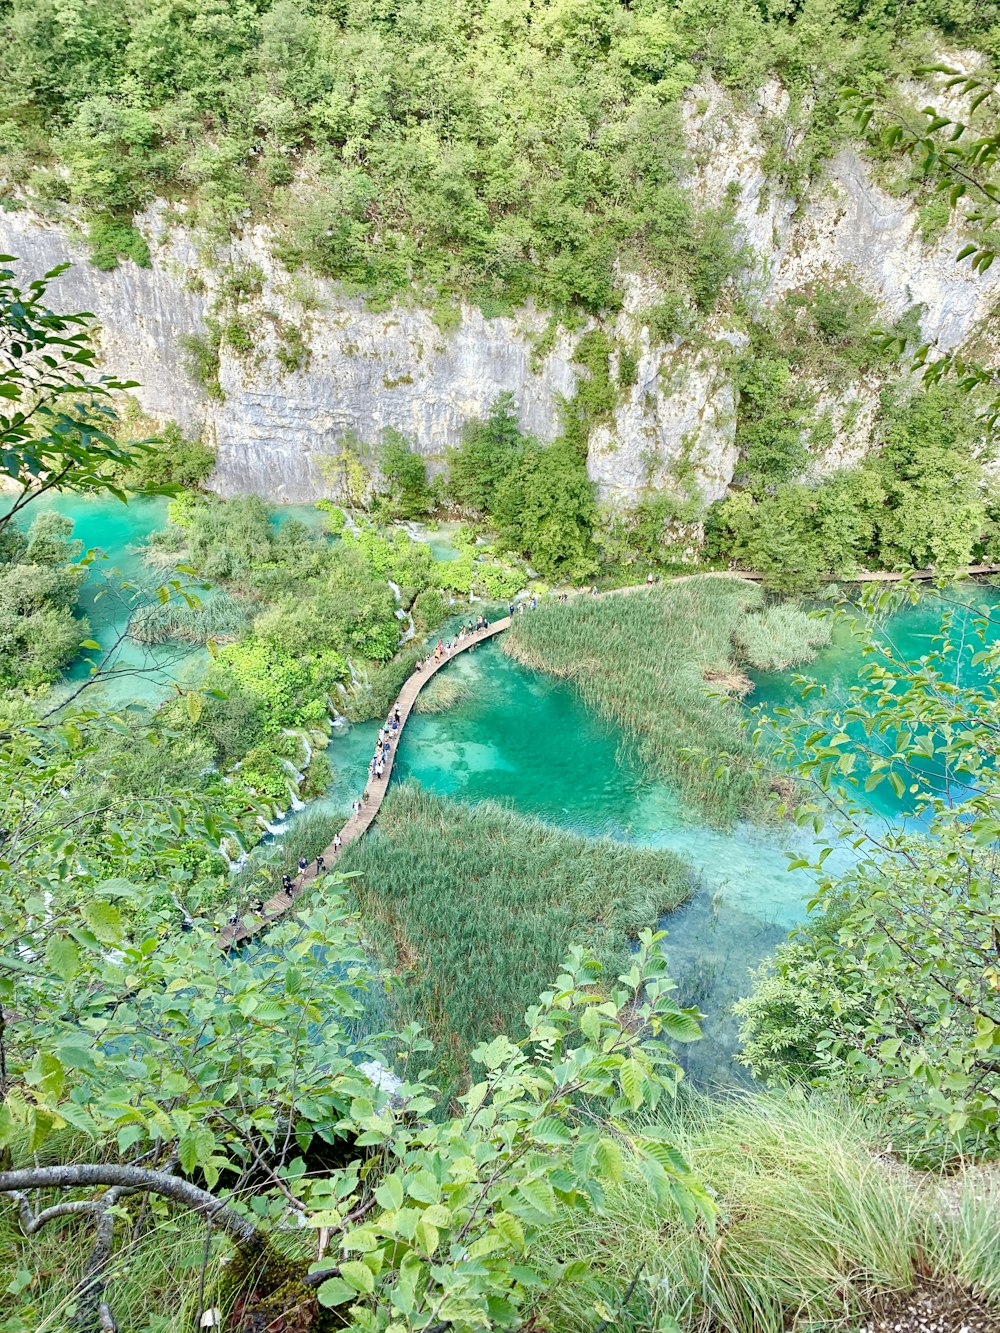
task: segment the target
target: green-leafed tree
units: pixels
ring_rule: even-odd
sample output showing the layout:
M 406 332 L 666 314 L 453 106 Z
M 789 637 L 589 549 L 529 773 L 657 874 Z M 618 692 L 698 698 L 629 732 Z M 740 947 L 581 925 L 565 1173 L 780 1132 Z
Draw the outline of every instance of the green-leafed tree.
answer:
M 812 867 L 818 882 L 807 921 L 759 974 L 754 994 L 740 1004 L 746 1061 L 760 1078 L 841 1089 L 887 1114 L 897 1140 L 930 1157 L 994 1150 L 1000 1115 L 1000 883 L 996 870 L 1000 834 L 996 685 L 1000 662 L 995 619 L 986 605 L 947 607 L 940 633 L 927 654 L 915 661 L 902 658 L 890 639 L 876 633 L 868 637 L 863 678 L 842 697 L 807 683 L 802 705 L 785 711 L 770 727 L 782 756 L 795 765 L 804 797 L 795 814 L 803 825 L 827 819 L 851 842 L 856 858 L 834 872 L 825 864 L 833 842 L 825 845 Z M 908 817 L 887 825 L 870 806 L 868 794 L 886 786 Z M 885 613 L 896 596 L 918 596 L 913 587 L 900 594 L 879 593 L 870 608 Z M 981 685 L 964 683 L 978 672 Z

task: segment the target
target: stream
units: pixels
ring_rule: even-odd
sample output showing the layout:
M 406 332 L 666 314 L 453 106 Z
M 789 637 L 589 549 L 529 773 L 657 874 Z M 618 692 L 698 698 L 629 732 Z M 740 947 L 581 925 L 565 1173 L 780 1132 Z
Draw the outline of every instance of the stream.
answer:
M 699 886 L 687 905 L 660 922 L 669 935 L 664 945 L 682 1004 L 698 1004 L 706 1014 L 706 1040 L 679 1048 L 679 1057 L 695 1083 L 712 1089 L 748 1081 L 734 1057 L 738 1034 L 729 1006 L 750 988 L 750 973 L 803 917 L 812 882 L 807 870 L 788 871 L 788 853 L 809 853 L 815 842 L 793 826 L 716 828 L 697 809 L 681 801 L 668 784 L 642 770 L 621 732 L 586 709 L 569 685 L 519 666 L 490 642 L 448 665 L 471 686 L 466 697 L 443 713 L 411 715 L 400 743 L 392 781 L 415 780 L 442 796 L 473 803 L 489 799 L 574 832 L 676 851 L 693 867 Z M 149 579 L 138 557 L 126 549 L 166 521 L 164 500 L 136 500 L 126 508 L 116 501 L 65 496 L 48 504 L 75 519 L 77 537 L 108 552 L 89 577 L 81 599 L 94 638 L 107 643 L 125 616 L 121 604 L 105 591 L 109 568 L 130 579 Z M 103 689 L 113 702 L 161 697 L 165 684 L 197 676 L 205 660 L 205 651 L 127 644 L 119 662 L 144 674 L 122 676 Z M 327 753 L 335 775 L 326 794 L 308 806 L 346 812 L 361 790 L 378 722 L 334 728 Z M 904 654 L 913 658 L 927 651 L 940 619 L 940 605 L 930 596 L 892 616 L 884 628 Z M 861 651 L 850 635 L 840 632 L 804 671 L 840 693 L 858 679 Z M 773 708 L 798 700 L 790 673 L 756 674 L 751 702 Z M 902 812 L 886 783 L 872 796 L 874 817 L 896 823 Z M 980 587 L 976 601 L 1000 606 L 1000 592 Z M 275 521 L 304 516 L 305 506 L 288 506 Z M 846 864 L 851 852 L 837 847 L 827 865 Z M 67 672 L 71 680 L 83 679 L 88 668 L 82 660 Z M 281 826 L 284 836 L 294 837 L 294 813 Z M 439 559 L 446 545 L 435 533 Z

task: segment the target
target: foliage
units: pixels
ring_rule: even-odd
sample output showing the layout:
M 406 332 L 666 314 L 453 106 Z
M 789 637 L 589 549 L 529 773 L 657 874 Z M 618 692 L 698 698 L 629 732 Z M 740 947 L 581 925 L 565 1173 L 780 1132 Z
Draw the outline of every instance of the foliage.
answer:
M 1000 1257 L 995 1247 L 997 1196 L 972 1178 L 952 1183 L 956 1203 L 949 1205 L 931 1177 L 924 1190 L 880 1157 L 886 1143 L 877 1112 L 866 1120 L 858 1109 L 833 1100 L 783 1098 L 758 1094 L 725 1101 L 688 1096 L 673 1113 L 657 1114 L 649 1130 L 670 1136 L 714 1194 L 723 1221 L 716 1233 L 688 1228 L 676 1207 L 661 1207 L 641 1192 L 641 1172 L 627 1153 L 622 1178 L 607 1190 L 602 1214 L 561 1213 L 547 1239 L 548 1253 L 589 1256 L 592 1288 L 544 1288 L 539 1295 L 538 1322 L 566 1333 L 588 1333 L 593 1329 L 593 1298 L 610 1290 L 614 1327 L 626 1333 L 717 1328 L 734 1333 L 785 1333 L 790 1328 L 872 1327 L 880 1297 L 932 1280 L 972 1290 L 991 1312 L 1000 1294 Z
M 890 639 L 875 632 L 865 640 L 869 663 L 843 699 L 825 697 L 780 714 L 780 749 L 814 793 L 797 811 L 799 822 L 821 822 L 825 811 L 850 833 L 858 858 L 838 873 L 824 869 L 825 851 L 813 866 L 818 881 L 808 921 L 760 978 L 754 995 L 742 1004 L 748 1063 L 763 1075 L 801 1077 L 881 1104 L 899 1136 L 926 1154 L 969 1152 L 993 1142 L 1000 1113 L 1000 1084 L 995 1053 L 1000 1040 L 995 943 L 1000 917 L 995 869 L 997 828 L 994 726 L 997 655 L 991 618 L 973 602 L 945 610 L 940 634 L 918 662 L 903 660 Z M 886 783 L 914 818 L 878 829 L 872 822 L 869 793 Z M 877 609 L 888 609 L 888 594 L 880 595 Z M 983 683 L 968 683 L 974 665 Z
M 823 573 L 848 575 L 860 569 L 938 568 L 946 572 L 960 569 L 991 553 L 995 522 L 987 503 L 987 453 L 974 402 L 957 385 L 941 384 L 919 394 L 885 390 L 876 430 L 880 447 L 857 468 L 841 470 L 816 482 L 786 482 L 734 493 L 710 510 L 706 526 L 707 555 L 729 559 L 765 575 L 767 586 L 787 592 L 814 589 Z
M 742 732 L 739 711 L 733 701 L 710 697 L 730 681 L 738 681 L 736 638 L 741 631 L 764 639 L 768 629 L 748 630 L 763 602 L 759 587 L 741 580 L 706 577 L 637 592 L 575 598 L 563 606 L 542 604 L 532 615 L 518 616 L 500 648 L 526 665 L 570 680 L 586 703 L 623 728 L 644 766 L 669 779 L 686 798 L 701 803 L 708 818 L 723 823 L 747 814 L 765 815 L 769 773 L 760 771 L 761 755 Z
M 568 434 L 547 447 L 521 432 L 511 394 L 502 394 L 495 401 L 486 420 L 468 425 L 461 446 L 448 452 L 450 492 L 454 501 L 490 520 L 507 549 L 529 560 L 544 576 L 583 578 L 593 571 L 597 557 L 592 538 L 597 516 L 593 490 L 579 446 Z M 592 358 L 607 378 L 607 347 L 596 344 L 598 351 Z
M 12 256 L 0 256 L 0 437 L 0 470 L 18 489 L 5 513 L 0 514 L 0 534 L 32 498 L 46 491 L 64 489 L 87 493 L 111 492 L 123 500 L 125 496 L 110 470 L 132 464 L 150 447 L 141 443 L 119 444 L 112 435 L 115 412 L 109 399 L 113 392 L 135 388 L 134 382 L 94 374 L 96 354 L 92 337 L 92 317 L 87 314 L 56 314 L 46 304 L 48 285 L 69 266 L 63 265 L 30 282 L 24 290 L 18 286 Z
M 5 549 L 0 556 L 0 685 L 33 688 L 55 680 L 60 670 L 77 655 L 88 633 L 88 620 L 74 616 L 77 596 L 87 569 L 78 562 L 83 544 L 72 539 L 73 521 L 51 511 L 39 513 L 24 538 L 16 528 L 3 534 Z
M 323 899 L 273 930 L 270 946 L 227 958 L 203 928 L 161 939 L 149 910 L 131 930 L 116 910 L 89 908 L 90 929 L 74 940 L 49 915 L 49 944 L 41 977 L 22 971 L 15 981 L 18 1009 L 32 1017 L 32 1049 L 9 1045 L 10 1070 L 19 1080 L 5 1086 L 2 1144 L 30 1163 L 40 1150 L 59 1156 L 61 1130 L 68 1125 L 89 1141 L 98 1177 L 137 1157 L 156 1170 L 155 1190 L 181 1189 L 192 1175 L 204 1182 L 216 1227 L 236 1240 L 251 1300 L 279 1300 L 289 1269 L 266 1245 L 290 1213 L 300 1221 L 295 1272 L 299 1292 L 313 1290 L 324 1307 L 351 1306 L 350 1317 L 358 1328 L 421 1328 L 441 1313 L 457 1328 L 516 1327 L 541 1278 L 531 1255 L 559 1209 L 601 1207 L 604 1183 L 621 1174 L 621 1141 L 644 1162 L 644 1176 L 655 1195 L 711 1220 L 714 1207 L 669 1143 L 629 1128 L 624 1118 L 672 1093 L 679 1073 L 660 1037 L 696 1037 L 695 1019 L 672 1002 L 658 938 L 647 932 L 619 982 L 603 978 L 579 950 L 572 953 L 555 986 L 526 1014 L 527 1036 L 517 1045 L 501 1035 L 473 1052 L 482 1074 L 453 1114 L 435 1122 L 436 1094 L 409 1074 L 428 1046 L 412 1027 L 400 1036 L 396 1063 L 403 1080 L 390 1100 L 358 1066 L 359 1055 L 381 1056 L 379 1040 L 364 1037 L 366 988 L 375 982 L 335 882 L 326 882 Z M 312 1144 L 339 1144 L 339 1162 L 314 1173 L 306 1171 Z M 330 1255 L 310 1263 L 305 1237 L 323 1227 L 335 1241 Z M 218 1247 L 206 1278 L 213 1300 L 226 1305 Z M 558 1272 L 565 1285 L 582 1279 L 586 1265 L 564 1264 Z M 249 1213 L 239 1199 L 251 1177 L 255 1196 Z M 160 1228 L 172 1228 L 162 1203 L 152 1203 Z M 101 1041 L 80 1042 L 90 1028 Z
M 210 687 L 226 692 L 234 687 L 242 694 L 254 696 L 263 701 L 265 712 L 264 734 L 271 734 L 283 727 L 319 722 L 327 716 L 326 698 L 338 681 L 348 677 L 347 661 L 333 650 L 311 652 L 293 651 L 272 639 L 254 635 L 237 643 L 219 649 L 209 675 Z
M 90 262 L 98 269 L 104 271 L 116 269 L 121 258 L 129 258 L 140 268 L 151 268 L 151 257 L 148 245 L 141 232 L 133 225 L 122 222 L 110 216 L 96 217 L 88 228 L 87 239 L 90 250 Z
M 447 451 L 450 495 L 456 504 L 478 514 L 489 514 L 498 488 L 519 463 L 525 447 L 525 438 L 519 426 L 513 395 L 508 392 L 500 395 L 495 399 L 486 418 L 465 424 L 461 446 Z
M 431 499 L 427 481 L 426 464 L 420 454 L 411 449 L 404 436 L 395 431 L 388 430 L 378 451 L 379 469 L 387 490 L 392 516 L 405 519 L 424 516 L 431 508 Z
M 210 398 L 221 402 L 226 397 L 219 378 L 220 366 L 220 351 L 223 335 L 222 329 L 218 322 L 210 317 L 205 319 L 204 333 L 180 334 L 177 340 L 185 355 L 185 369 L 190 377 Z
M 358 876 L 353 889 L 360 912 L 384 960 L 400 972 L 402 984 L 396 996 L 401 1022 L 422 1021 L 436 1045 L 441 1072 L 449 1082 L 466 1080 L 469 1053 L 476 1043 L 517 1028 L 523 1012 L 572 942 L 579 943 L 609 977 L 628 964 L 628 940 L 686 899 L 691 889 L 689 868 L 671 852 L 637 849 L 556 830 L 488 803 L 469 808 L 447 802 L 412 785 L 396 790 L 380 809 L 377 833 L 349 847 L 338 865 Z
M 176 422 L 169 422 L 160 431 L 154 448 L 141 454 L 125 468 L 117 470 L 121 481 L 130 490 L 146 493 L 173 487 L 196 490 L 206 481 L 215 464 L 215 454 L 199 437 L 187 438 Z

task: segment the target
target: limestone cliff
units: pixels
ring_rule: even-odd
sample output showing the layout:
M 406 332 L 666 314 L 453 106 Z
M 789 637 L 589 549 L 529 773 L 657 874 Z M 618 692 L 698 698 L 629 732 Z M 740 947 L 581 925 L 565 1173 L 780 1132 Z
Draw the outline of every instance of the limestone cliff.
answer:
M 559 430 L 561 404 L 572 396 L 581 370 L 573 358 L 580 331 L 546 335 L 547 315 L 526 309 L 515 318 L 489 318 L 466 306 L 451 328 L 440 328 L 427 310 L 400 306 L 377 314 L 325 281 L 293 282 L 272 257 L 267 231 L 257 228 L 206 260 L 187 232 L 165 228 L 161 209 L 140 220 L 154 255 L 151 269 L 126 261 L 106 274 L 88 265 L 84 249 L 55 224 L 23 211 L 0 213 L 0 249 L 23 259 L 34 274 L 73 259 L 59 286 L 60 306 L 92 310 L 100 322 L 103 354 L 116 372 L 141 381 L 137 396 L 148 414 L 202 430 L 218 451 L 214 485 L 223 494 L 255 492 L 277 500 L 309 500 L 325 491 L 318 464 L 349 436 L 374 444 L 388 426 L 400 431 L 434 464 L 459 437 L 464 420 L 483 414 L 500 391 L 513 392 L 525 428 L 548 440 Z M 781 121 L 785 109 L 782 91 L 772 84 L 760 97 L 759 117 L 738 113 L 714 85 L 693 92 L 686 119 L 696 196 L 706 203 L 735 200 L 736 221 L 749 255 L 743 282 L 752 300 L 771 305 L 788 292 L 849 277 L 872 296 L 890 320 L 919 305 L 924 335 L 949 349 L 971 338 L 992 310 L 1000 266 L 980 277 L 955 264 L 956 237 L 946 234 L 930 247 L 920 237 L 914 205 L 884 192 L 855 152 L 841 152 L 798 210 L 772 186 L 764 169 L 763 123 Z M 629 277 L 622 309 L 607 328 L 616 349 L 627 349 L 634 368 L 627 378 L 620 373 L 617 406 L 591 433 L 588 466 L 604 502 L 631 505 L 646 489 L 696 484 L 707 501 L 725 495 L 737 461 L 734 439 L 736 400 L 730 365 L 746 334 L 716 318 L 694 345 L 653 339 L 644 317 L 658 295 L 650 278 Z M 222 344 L 218 376 L 223 398 L 209 396 L 189 375 L 182 341 L 202 332 L 220 302 L 226 268 L 255 265 L 261 279 L 238 313 L 253 332 L 252 348 L 238 353 Z M 832 467 L 864 452 L 879 384 L 869 379 L 835 391 L 816 385 L 835 431 L 816 468 Z M 300 368 L 288 369 L 280 356 L 282 329 L 299 331 L 304 347 Z

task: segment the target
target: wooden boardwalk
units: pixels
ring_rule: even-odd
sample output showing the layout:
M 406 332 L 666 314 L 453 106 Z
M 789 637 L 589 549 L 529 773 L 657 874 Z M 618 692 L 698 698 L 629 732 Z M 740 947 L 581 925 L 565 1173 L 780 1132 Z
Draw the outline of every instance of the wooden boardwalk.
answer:
M 375 820 L 387 792 L 397 748 L 417 696 L 432 677 L 459 654 L 508 629 L 511 623 L 511 617 L 505 617 L 458 642 L 453 642 L 451 653 L 436 661 L 430 656 L 420 671 L 414 671 L 403 684 L 397 700 L 400 710 L 400 724 L 386 759 L 383 777 L 379 779 L 369 776 L 366 784 L 370 799 L 359 814 L 353 815 L 340 830 L 341 850 L 363 836 Z M 218 934 L 220 948 L 229 949 L 259 933 L 288 911 L 303 888 L 318 876 L 314 861 L 304 872 L 294 878 L 292 893 L 278 892 L 263 904 L 263 913 L 244 914 L 238 923 L 225 926 Z M 737 571 L 700 571 L 693 574 L 669 577 L 664 582 L 669 584 L 704 578 L 732 578 L 758 582 L 762 575 Z M 891 572 L 860 573 L 841 582 L 897 581 L 905 576 Z M 604 596 L 648 590 L 654 585 L 644 583 L 609 589 L 597 594 Z M 333 869 L 339 855 L 332 842 L 322 853 L 326 870 Z M 964 571 L 969 575 L 1000 573 L 999 565 L 978 565 Z M 911 577 L 918 579 L 937 577 L 932 570 L 910 571 Z M 586 590 L 577 589 L 570 596 L 588 595 Z M 824 576 L 826 580 L 833 581 L 833 576 Z
M 511 617 L 505 617 L 457 642 L 453 641 L 451 653 L 436 661 L 431 655 L 419 671 L 414 671 L 403 684 L 397 699 L 400 710 L 400 723 L 386 758 L 384 775 L 379 780 L 367 774 L 368 802 L 359 814 L 354 814 L 339 831 L 343 849 L 363 836 L 376 818 L 389 786 L 395 756 L 407 721 L 417 697 L 429 680 L 459 654 L 510 628 Z M 228 949 L 243 942 L 268 927 L 291 908 L 297 896 L 319 873 L 314 862 L 293 879 L 292 895 L 280 890 L 263 904 L 263 913 L 247 913 L 235 924 L 228 924 L 219 932 L 218 941 L 221 948 Z M 326 871 L 333 869 L 340 854 L 331 843 L 322 853 Z

